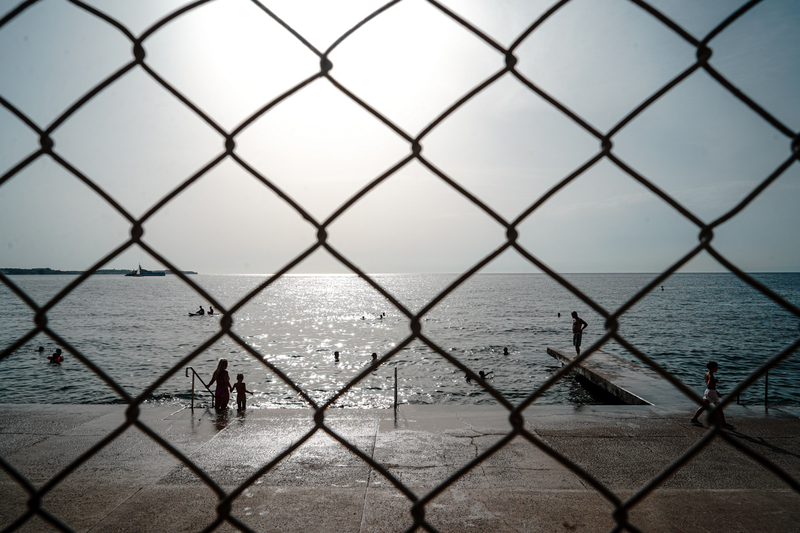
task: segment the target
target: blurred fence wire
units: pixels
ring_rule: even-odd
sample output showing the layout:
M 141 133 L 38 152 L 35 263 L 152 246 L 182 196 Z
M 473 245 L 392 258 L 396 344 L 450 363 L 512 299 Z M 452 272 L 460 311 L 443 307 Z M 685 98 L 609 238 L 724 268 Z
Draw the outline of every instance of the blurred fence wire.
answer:
M 712 41 L 760 2 L 751 0 L 738 9 L 700 40 L 643 0 L 630 1 L 696 50 L 696 61 L 643 101 L 608 131 L 600 131 L 516 69 L 518 47 L 569 1 L 557 2 L 506 48 L 439 1 L 427 2 L 503 56 L 496 73 L 465 94 L 416 135 L 411 135 L 345 87 L 334 76 L 329 54 L 342 42 L 378 17 L 386 16 L 399 0 L 386 3 L 336 40 L 325 52 L 319 50 L 261 1 L 253 0 L 266 17 L 274 20 L 319 58 L 319 72 L 264 105 L 231 131 L 225 129 L 148 65 L 145 45 L 149 38 L 186 14 L 207 4 L 208 0 L 190 3 L 168 15 L 137 36 L 115 19 L 89 4 L 78 0 L 68 2 L 109 25 L 131 41 L 131 60 L 92 88 L 46 127 L 39 125 L 0 93 L 0 104 L 38 136 L 40 147 L 0 176 L 0 187 L 41 158 L 49 158 L 89 187 L 130 222 L 130 238 L 65 287 L 61 292 L 40 307 L 7 276 L 0 273 L 0 281 L 36 313 L 32 330 L 9 346 L 0 346 L 0 361 L 41 333 L 51 338 L 97 375 L 128 404 L 125 422 L 44 485 L 37 488 L 1 456 L 0 465 L 28 494 L 28 507 L 7 531 L 21 529 L 35 514 L 59 530 L 72 530 L 42 506 L 42 498 L 71 473 L 126 430 L 134 425 L 198 475 L 219 497 L 217 516 L 203 531 L 212 531 L 225 521 L 244 532 L 252 529 L 231 512 L 231 503 L 262 476 L 298 448 L 315 432 L 325 432 L 377 471 L 407 497 L 411 524 L 407 530 L 437 531 L 425 518 L 425 506 L 459 479 L 513 439 L 523 438 L 574 472 L 608 501 L 615 525 L 612 531 L 639 531 L 627 518 L 630 510 L 713 441 L 719 437 L 782 479 L 792 490 L 800 492 L 798 479 L 720 430 L 719 422 L 713 425 L 710 432 L 632 496 L 624 501 L 581 467 L 526 429 L 523 413 L 546 390 L 607 342 L 614 340 L 680 390 L 691 401 L 701 405 L 702 398 L 618 334 L 619 318 L 699 253 L 707 253 L 739 279 L 799 319 L 799 309 L 738 268 L 714 248 L 714 229 L 735 217 L 800 158 L 800 136 L 728 80 L 712 65 Z M 483 386 L 507 411 L 512 430 L 499 441 L 426 494 L 416 494 L 381 465 L 331 429 L 325 422 L 325 410 L 375 369 L 368 367 L 323 404 L 316 403 L 301 387 L 231 330 L 238 310 L 318 249 L 324 249 L 351 271 L 361 277 L 407 318 L 410 335 L 377 361 L 384 364 L 412 341 L 418 340 Z M 513 405 L 472 370 L 425 336 L 420 320 L 454 290 L 506 250 L 514 250 L 605 318 L 605 334 L 579 357 L 561 369 L 520 404 Z M 603 160 L 610 162 L 696 226 L 698 233 L 697 245 L 616 310 L 607 310 L 587 296 L 517 242 L 519 225 L 569 183 Z M 226 492 L 184 454 L 139 420 L 139 407 L 149 395 L 219 339 L 228 336 L 294 390 L 313 411 L 314 427 L 310 432 L 265 465 L 232 492 Z M 771 126 L 776 134 L 788 139 L 785 160 L 741 201 L 714 221 L 704 221 L 646 177 L 631 168 L 613 152 L 614 137 L 638 115 L 699 70 L 706 73 Z M 376 186 L 415 160 L 507 229 L 505 243 L 461 275 L 417 313 L 413 313 L 327 241 L 327 228 Z M 131 395 L 48 325 L 48 312 L 99 269 L 133 246 L 138 246 L 168 268 L 223 313 L 219 331 L 135 397 Z M 227 159 L 236 164 L 278 196 L 318 230 L 315 243 L 231 307 L 227 309 L 148 244 L 142 226 L 203 175 Z M 507 75 L 514 78 L 598 140 L 598 152 L 584 164 L 558 182 L 513 220 L 504 218 L 427 160 L 421 148 L 423 139 L 455 110 Z M 100 93 L 134 70 L 146 73 L 223 138 L 223 153 L 192 175 L 138 218 L 130 214 L 115 198 L 59 154 L 51 137 L 61 126 Z M 278 104 L 320 79 L 324 79 L 408 143 L 409 155 L 385 173 L 376 177 L 325 220 L 317 220 L 305 208 L 237 155 L 236 136 Z M 774 354 L 729 393 L 719 408 L 723 408 L 775 366 L 798 350 L 800 337 L 779 353 Z M 35 4 L 37 0 L 26 0 L 0 18 L 0 31 Z

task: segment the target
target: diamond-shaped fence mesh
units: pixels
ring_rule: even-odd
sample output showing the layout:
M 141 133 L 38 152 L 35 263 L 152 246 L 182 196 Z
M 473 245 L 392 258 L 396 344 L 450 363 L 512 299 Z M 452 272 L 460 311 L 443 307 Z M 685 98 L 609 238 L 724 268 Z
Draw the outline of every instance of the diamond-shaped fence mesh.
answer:
M 800 482 L 793 476 L 720 430 L 719 423 L 703 438 L 626 501 L 622 499 L 589 473 L 525 428 L 523 412 L 549 388 L 607 342 L 615 341 L 699 405 L 703 399 L 618 333 L 619 319 L 642 299 L 699 254 L 707 253 L 734 276 L 799 319 L 800 310 L 731 262 L 714 247 L 714 229 L 738 215 L 800 158 L 800 137 L 778 117 L 772 115 L 713 67 L 711 42 L 760 2 L 750 1 L 737 10 L 700 40 L 645 1 L 631 0 L 636 7 L 696 51 L 696 60 L 643 101 L 607 131 L 601 131 L 516 69 L 518 47 L 570 1 L 561 0 L 528 25 L 510 47 L 504 47 L 442 3 L 431 0 L 427 3 L 501 55 L 496 72 L 456 101 L 414 136 L 372 107 L 336 78 L 329 56 L 334 49 L 375 20 L 387 14 L 400 0 L 387 3 L 340 36 L 327 50 L 320 51 L 264 3 L 252 0 L 266 19 L 278 24 L 297 42 L 319 57 L 319 71 L 264 105 L 230 131 L 149 66 L 146 50 L 147 40 L 210 1 L 203 0 L 183 6 L 137 35 L 117 20 L 87 3 L 71 0 L 71 4 L 128 38 L 132 57 L 66 109 L 44 128 L 0 94 L 0 104 L 39 137 L 40 148 L 12 165 L 0 178 L 0 188 L 38 160 L 48 158 L 84 183 L 130 223 L 130 238 L 40 307 L 9 277 L 0 272 L 0 281 L 31 308 L 36 316 L 29 332 L 0 351 L 2 361 L 41 333 L 57 342 L 108 385 L 128 406 L 125 422 L 38 489 L 1 456 L 0 465 L 28 494 L 29 510 L 9 527 L 13 532 L 36 514 L 58 529 L 71 530 L 41 507 L 41 501 L 57 484 L 129 428 L 136 427 L 192 470 L 219 497 L 218 518 L 205 529 L 211 531 L 225 521 L 244 532 L 252 530 L 231 513 L 231 502 L 319 431 L 327 434 L 382 475 L 407 498 L 413 522 L 409 529 L 436 530 L 425 518 L 425 506 L 471 470 L 519 436 L 557 460 L 605 497 L 613 510 L 614 530 L 639 531 L 627 521 L 628 511 L 718 437 L 777 475 L 793 490 L 800 492 Z M 507 411 L 512 428 L 508 434 L 426 494 L 415 494 L 386 468 L 325 424 L 325 411 L 375 369 L 366 368 L 325 402 L 317 402 L 299 385 L 231 329 L 239 310 L 320 248 L 324 250 L 367 283 L 405 316 L 411 333 L 377 361 L 380 366 L 416 340 L 480 384 Z M 562 368 L 516 406 L 467 366 L 424 334 L 421 321 L 438 303 L 508 249 L 515 251 L 606 319 L 604 334 L 570 364 Z M 651 192 L 697 228 L 698 244 L 616 310 L 607 310 L 518 243 L 518 227 L 563 188 L 602 161 L 610 163 Z M 177 448 L 139 420 L 139 409 L 149 395 L 222 337 L 234 342 L 290 387 L 314 412 L 312 429 L 229 493 Z M 697 72 L 704 71 L 787 141 L 785 159 L 740 202 L 714 221 L 704 221 L 648 178 L 635 171 L 614 153 L 614 137 L 638 116 Z M 415 314 L 327 241 L 329 226 L 371 193 L 374 188 L 413 162 L 420 163 L 447 185 L 506 229 L 506 242 L 466 271 Z M 219 331 L 182 359 L 135 398 L 48 324 L 48 313 L 102 267 L 133 246 L 139 246 L 222 312 Z M 240 167 L 316 228 L 316 242 L 232 306 L 226 307 L 148 244 L 142 225 L 223 161 Z M 422 141 L 459 108 L 503 78 L 513 78 L 597 140 L 598 150 L 588 161 L 553 185 L 515 219 L 506 219 L 425 158 Z M 96 97 L 133 72 L 149 76 L 222 138 L 222 149 L 212 161 L 188 177 L 139 218 L 132 215 L 110 194 L 60 154 L 52 139 L 55 132 Z M 237 137 L 261 117 L 268 115 L 279 103 L 302 92 L 318 80 L 325 80 L 345 97 L 392 130 L 408 147 L 407 156 L 386 172 L 376 177 L 322 221 L 237 154 Z M 795 353 L 800 345 L 800 337 L 779 353 L 774 354 L 731 391 L 719 408 L 723 408 L 768 371 Z M 8 11 L 0 20 L 0 32 L 34 5 L 47 3 L 28 0 Z

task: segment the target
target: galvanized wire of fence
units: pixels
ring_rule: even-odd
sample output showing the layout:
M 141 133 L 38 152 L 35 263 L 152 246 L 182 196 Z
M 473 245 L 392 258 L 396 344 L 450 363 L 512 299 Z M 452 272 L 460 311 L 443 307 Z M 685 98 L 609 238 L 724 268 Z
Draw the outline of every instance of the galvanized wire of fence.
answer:
M 682 455 L 625 501 L 584 469 L 527 429 L 523 414 L 546 390 L 609 341 L 615 341 L 677 388 L 693 403 L 703 404 L 697 394 L 619 334 L 619 320 L 629 309 L 700 253 L 706 252 L 736 277 L 799 319 L 800 310 L 733 264 L 713 247 L 714 230 L 741 212 L 800 158 L 800 136 L 726 79 L 711 63 L 713 39 L 760 2 L 747 2 L 700 40 L 643 0 L 629 0 L 696 50 L 696 61 L 637 106 L 607 132 L 600 131 L 517 70 L 515 51 L 540 26 L 570 1 L 559 0 L 506 48 L 441 3 L 433 0 L 427 2 L 504 56 L 504 64 L 492 75 L 454 103 L 414 137 L 361 99 L 336 79 L 328 55 L 348 37 L 402 0 L 388 2 L 346 32 L 322 53 L 260 0 L 251 1 L 320 59 L 319 71 L 263 106 L 232 130 L 227 131 L 149 66 L 146 60 L 145 41 L 181 16 L 212 1 L 200 0 L 174 11 L 137 36 L 112 17 L 80 0 L 67 1 L 113 27 L 132 42 L 132 59 L 85 94 L 46 127 L 40 126 L 0 94 L 0 104 L 40 137 L 40 147 L 0 176 L 0 187 L 38 159 L 48 157 L 92 189 L 130 223 L 130 239 L 102 258 L 41 307 L 8 277 L 0 272 L 0 281 L 34 311 L 34 328 L 0 352 L 1 361 L 41 333 L 51 338 L 105 382 L 127 404 L 126 421 L 38 489 L 0 455 L 0 467 L 28 493 L 28 509 L 5 530 L 16 531 L 35 515 L 63 532 L 73 530 L 41 505 L 42 499 L 67 476 L 132 426 L 150 437 L 194 473 L 219 499 L 216 518 L 202 531 L 212 531 L 225 521 L 242 531 L 253 531 L 249 526 L 231 513 L 232 504 L 241 494 L 319 431 L 326 433 L 382 475 L 408 499 L 412 522 L 406 531 L 437 531 L 425 518 L 425 506 L 468 472 L 519 436 L 558 461 L 590 485 L 613 506 L 614 531 L 640 531 L 628 521 L 628 512 L 718 437 L 781 478 L 793 490 L 800 493 L 800 483 L 792 475 L 722 431 L 720 421 L 714 416 L 770 369 L 800 349 L 800 337 L 766 361 L 736 386 L 712 412 L 712 429 Z M 368 367 L 320 406 L 303 389 L 232 330 L 234 313 L 321 247 L 362 279 L 407 317 L 411 334 L 376 362 L 379 367 L 416 339 L 480 384 L 508 412 L 511 431 L 428 493 L 420 496 L 407 487 L 386 468 L 324 423 L 326 410 L 375 369 Z M 561 368 L 519 405 L 514 405 L 467 366 L 437 345 L 423 333 L 421 319 L 453 291 L 505 251 L 514 250 L 606 319 L 605 334 L 571 363 Z M 698 227 L 698 244 L 616 310 L 605 309 L 518 243 L 518 226 L 558 192 L 603 159 L 610 162 Z M 613 153 L 613 137 L 651 105 L 700 69 L 709 75 L 789 141 L 786 159 L 738 204 L 718 218 L 707 223 Z M 178 449 L 138 419 L 140 406 L 154 391 L 222 337 L 229 337 L 290 387 L 313 410 L 314 427 L 229 493 Z M 327 241 L 327 228 L 375 187 L 415 160 L 505 228 L 507 241 L 451 283 L 415 314 Z M 134 398 L 82 353 L 49 327 L 47 313 L 98 270 L 132 246 L 138 246 L 169 269 L 223 313 L 219 331 L 185 357 Z M 318 230 L 316 242 L 228 309 L 150 246 L 144 238 L 143 224 L 210 170 L 226 159 L 232 160 L 300 214 Z M 549 189 L 514 220 L 506 220 L 422 155 L 422 140 L 458 108 L 504 76 L 512 76 L 599 141 L 599 150 L 594 156 Z M 185 180 L 138 219 L 93 181 L 56 151 L 52 138 L 53 133 L 88 102 L 119 79 L 138 67 L 223 137 L 223 149 L 213 160 Z M 279 103 L 323 78 L 408 143 L 410 153 L 351 197 L 326 220 L 319 221 L 280 188 L 236 154 L 236 136 Z M 30 7 L 39 0 L 25 0 L 0 19 L 0 30 Z

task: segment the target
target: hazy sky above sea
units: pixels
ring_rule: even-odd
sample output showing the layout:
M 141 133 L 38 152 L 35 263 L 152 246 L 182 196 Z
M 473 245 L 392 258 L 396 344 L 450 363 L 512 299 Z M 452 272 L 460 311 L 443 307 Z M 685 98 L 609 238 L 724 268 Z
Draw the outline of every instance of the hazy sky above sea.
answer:
M 725 215 L 791 156 L 791 140 L 699 69 L 612 136 L 614 154 L 705 223 Z M 638 5 L 626 0 L 572 0 L 526 38 L 515 51 L 518 72 L 602 134 L 610 130 L 633 109 L 696 61 L 696 49 Z M 508 72 L 446 118 L 422 138 L 422 157 L 507 221 L 513 221 L 554 186 L 600 152 L 600 141 Z M 51 133 L 57 155 L 104 190 L 136 219 L 179 185 L 226 152 L 224 137 L 142 69 L 136 65 L 64 121 Z M 411 155 L 411 144 L 324 78 L 318 78 L 256 119 L 236 136 L 235 154 L 322 224 L 364 186 Z M 191 10 L 147 37 L 145 64 L 227 132 L 234 130 L 264 105 L 319 71 L 319 57 L 250 0 L 216 0 Z M 356 30 L 330 52 L 332 78 L 412 138 L 468 92 L 504 68 L 504 56 L 428 2 L 403 0 Z M 698 245 L 698 227 L 605 158 L 561 190 L 518 225 L 520 245 L 558 272 L 660 272 Z M 418 161 L 413 159 L 329 224 L 328 243 L 365 272 L 464 272 L 505 242 L 505 228 Z M 317 231 L 291 206 L 228 156 L 146 221 L 144 241 L 180 268 L 206 273 L 265 273 L 277 271 L 315 243 Z M 87 92 L 133 59 L 132 43 L 118 28 L 63 0 L 42 0 L 0 28 L 0 96 L 44 130 Z M 129 239 L 131 223 L 63 166 L 44 154 L 0 184 L 0 267 L 83 270 Z M 790 0 L 763 0 L 710 42 L 712 67 L 792 131 L 800 131 L 800 3 Z M 800 271 L 800 164 L 796 161 L 740 214 L 716 228 L 713 246 L 744 271 Z M 263 1 L 265 5 L 321 53 L 383 2 Z M 506 48 L 555 2 L 445 0 L 441 3 Z M 699 41 L 745 2 L 660 0 L 650 3 Z M 171 0 L 86 0 L 87 4 L 121 22 L 135 37 L 187 2 Z M 0 104 L 0 180 L 40 148 L 37 134 Z M 345 268 L 322 249 L 297 266 L 292 272 L 346 272 Z M 135 245 L 103 268 L 163 267 Z M 484 268 L 489 272 L 528 272 L 536 269 L 512 249 Z M 723 268 L 705 252 L 682 271 L 719 271 Z M 0 0 L 0 19 L 20 3 Z

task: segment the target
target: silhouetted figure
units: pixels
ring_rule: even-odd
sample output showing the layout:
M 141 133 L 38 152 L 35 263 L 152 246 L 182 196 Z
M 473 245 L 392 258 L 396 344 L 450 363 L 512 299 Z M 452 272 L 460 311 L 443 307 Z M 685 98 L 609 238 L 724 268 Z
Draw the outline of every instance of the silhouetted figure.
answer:
M 718 369 L 718 364 L 714 361 L 708 361 L 707 366 L 708 371 L 704 377 L 706 384 L 706 389 L 704 393 L 704 404 L 696 412 L 689 422 L 695 425 L 703 425 L 699 422 L 698 418 L 702 412 L 711 407 L 711 403 L 717 405 L 721 402 L 721 398 L 716 388 L 718 381 L 714 374 Z M 726 423 L 722 409 L 719 414 L 723 429 L 734 429 L 733 425 Z
M 372 357 L 372 362 L 374 365 L 377 361 L 377 353 L 372 353 L 371 359 Z
M 62 355 L 62 350 L 58 347 L 55 352 L 50 356 L 46 358 L 50 361 L 50 364 L 56 364 L 60 365 L 63 361 L 64 359 Z
M 199 310 L 196 313 L 196 315 L 201 315 L 199 316 L 205 315 L 205 311 L 203 307 L 201 306 L 199 306 Z
M 209 315 L 213 315 L 214 314 L 214 310 L 212 305 L 209 305 L 209 309 L 208 313 Z
M 237 376 L 237 383 L 234 384 L 233 387 L 237 392 L 237 409 L 242 410 L 246 409 L 246 393 L 254 394 L 246 389 L 246 385 L 243 381 L 243 374 L 239 373 Z
M 230 393 L 233 389 L 231 386 L 229 376 L 227 370 L 228 363 L 227 359 L 223 358 L 219 360 L 218 366 L 208 384 L 209 388 L 216 381 L 215 398 L 215 406 L 217 410 L 227 409 Z
M 560 311 L 559 313 L 558 311 L 557 315 L 560 319 L 561 314 L 560 316 Z
M 335 362 L 338 362 L 339 360 L 339 352 L 335 350 L 334 355 Z
M 40 355 L 44 352 L 44 348 L 43 346 L 39 346 L 37 350 L 37 351 Z
M 486 373 L 485 372 L 481 370 L 479 373 L 480 377 L 485 380 L 489 375 L 493 374 L 493 371 L 490 371 Z
M 471 377 L 467 374 L 465 374 L 465 381 L 468 383 L 472 383 Z
M 580 356 L 580 348 L 582 337 L 582 332 L 588 325 L 583 319 L 579 318 L 577 312 L 573 311 L 571 315 L 573 318 L 573 344 L 576 349 L 577 355 Z
M 507 347 L 504 347 L 503 350 L 503 355 L 508 356 L 509 354 L 509 352 Z

